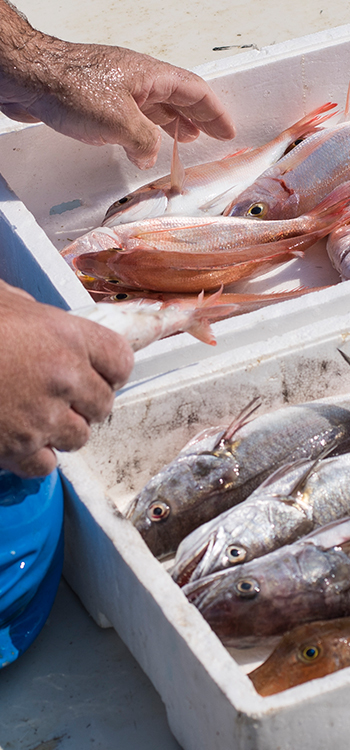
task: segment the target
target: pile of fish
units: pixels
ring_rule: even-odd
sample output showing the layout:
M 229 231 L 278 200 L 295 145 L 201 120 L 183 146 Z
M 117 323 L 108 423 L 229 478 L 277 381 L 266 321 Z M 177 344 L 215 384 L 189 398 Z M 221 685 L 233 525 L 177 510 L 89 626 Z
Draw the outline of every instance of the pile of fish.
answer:
M 231 304 L 231 312 L 220 316 L 228 317 L 310 292 L 302 286 L 273 294 L 242 294 L 232 289 L 232 284 L 254 277 L 296 256 L 300 256 L 320 239 L 329 235 L 328 250 L 332 262 L 343 278 L 347 278 L 344 243 L 348 246 L 350 211 L 350 167 L 348 156 L 350 139 L 349 104 L 340 122 L 319 127 L 334 114 L 335 104 L 328 102 L 299 120 L 271 141 L 255 149 L 244 149 L 220 160 L 182 169 L 175 138 L 171 173 L 142 187 L 114 202 L 108 209 L 101 226 L 85 234 L 63 250 L 62 254 L 96 301 L 124 303 L 125 308 L 137 298 L 140 308 L 144 301 L 157 301 L 161 310 L 173 301 L 196 305 L 196 295 L 203 291 L 208 294 L 224 286 L 219 304 Z
M 257 690 L 265 695 L 284 689 L 300 682 L 318 675 L 317 669 L 307 669 L 324 650 L 322 631 L 310 630 L 310 622 L 350 616 L 350 444 L 350 396 L 306 403 L 259 415 L 260 399 L 254 399 L 228 427 L 211 427 L 198 434 L 186 445 L 175 459 L 152 478 L 130 504 L 126 515 L 139 531 L 152 552 L 161 559 L 176 552 L 171 574 L 191 603 L 195 605 L 225 645 L 241 648 L 255 646 L 271 636 L 281 636 L 297 626 L 296 641 L 301 644 L 300 670 L 293 668 L 293 677 L 283 683 L 272 679 L 274 672 L 271 666 L 262 666 L 252 677 Z M 335 654 L 329 669 L 323 664 L 320 673 L 324 674 L 345 665 Z M 284 640 L 278 652 L 270 657 L 269 665 L 276 665 Z M 286 640 L 289 650 L 296 640 L 290 632 Z M 344 628 L 334 623 L 340 638 L 344 636 Z M 325 627 L 328 638 L 335 639 L 335 634 Z

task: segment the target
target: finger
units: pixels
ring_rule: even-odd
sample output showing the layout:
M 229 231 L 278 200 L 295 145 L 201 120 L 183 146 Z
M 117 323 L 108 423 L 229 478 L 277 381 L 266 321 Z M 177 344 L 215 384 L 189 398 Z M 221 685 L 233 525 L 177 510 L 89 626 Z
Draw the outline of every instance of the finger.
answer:
M 84 417 L 71 408 L 63 412 L 58 423 L 56 423 L 54 431 L 50 437 L 50 447 L 54 448 L 61 451 L 73 451 L 78 450 L 85 445 L 89 438 L 91 430 L 88 423 Z
M 86 338 L 90 360 L 92 366 L 105 380 L 113 390 L 116 390 L 125 384 L 131 372 L 134 362 L 134 357 L 133 352 L 125 337 L 122 336 L 94 322 L 77 317 Z
M 34 300 L 34 297 L 24 290 L 18 287 L 15 287 L 8 284 L 2 280 L 0 280 L 0 294 L 5 291 L 13 293 L 23 297 L 30 300 Z
M 178 122 L 178 130 L 177 135 L 178 141 L 184 142 L 188 142 L 196 139 L 200 133 L 200 129 L 187 118 L 183 117 L 178 111 L 168 105 L 156 104 L 147 108 L 147 117 L 162 128 L 166 132 L 173 137 L 175 136 L 176 126 Z
M 17 121 L 27 123 L 36 123 L 41 121 L 34 116 L 30 114 L 27 110 L 20 105 L 15 103 L 9 103 L 7 104 L 1 104 L 0 108 L 1 112 L 11 119 Z
M 180 113 L 185 117 L 189 119 L 201 130 L 211 136 L 221 140 L 227 140 L 232 139 L 235 135 L 235 128 L 231 117 L 224 105 L 204 80 L 197 76 L 179 68 L 177 74 L 173 76 L 173 87 L 166 101 Z
M 12 471 L 15 474 L 23 478 L 38 477 L 44 477 L 50 474 L 55 468 L 57 464 L 57 459 L 53 449 L 49 446 L 45 446 L 29 456 L 14 458 L 11 460 L 2 461 L 1 464 L 2 468 Z
M 116 143 L 123 146 L 130 161 L 141 169 L 145 169 L 153 166 L 156 160 L 161 141 L 161 134 L 157 126 L 144 115 L 129 92 L 125 91 L 123 95 L 121 113 L 115 112 L 115 119 L 111 121 L 107 129 L 104 128 L 102 132 L 105 142 Z

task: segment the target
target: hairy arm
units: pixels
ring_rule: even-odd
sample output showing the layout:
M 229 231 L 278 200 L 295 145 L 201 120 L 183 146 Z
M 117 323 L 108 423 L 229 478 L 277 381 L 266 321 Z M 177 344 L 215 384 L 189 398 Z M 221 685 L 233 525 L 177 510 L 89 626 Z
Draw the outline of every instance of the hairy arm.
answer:
M 173 137 L 177 119 L 179 123 L 178 136 L 180 141 L 192 141 L 202 131 L 218 139 L 230 139 L 234 137 L 234 128 L 231 118 L 221 102 L 204 80 L 188 71 L 125 48 L 104 45 L 69 43 L 37 31 L 6 0 L 0 0 L 0 109 L 10 117 L 22 121 L 42 121 L 56 130 L 89 144 L 115 143 L 123 146 L 130 160 L 143 169 L 155 164 L 161 140 L 159 126 Z

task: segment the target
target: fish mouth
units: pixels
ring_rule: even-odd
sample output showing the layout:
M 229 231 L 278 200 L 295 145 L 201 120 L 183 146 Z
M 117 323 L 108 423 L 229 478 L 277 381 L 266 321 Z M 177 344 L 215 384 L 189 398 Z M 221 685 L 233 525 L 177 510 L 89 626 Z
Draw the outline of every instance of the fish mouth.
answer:
M 176 571 L 176 568 L 171 574 L 173 579 L 181 588 L 193 580 L 200 576 L 193 576 L 196 570 L 198 565 L 202 560 L 206 553 L 211 542 L 209 541 L 205 543 L 201 549 L 185 564 L 183 568 L 180 567 L 180 570 Z

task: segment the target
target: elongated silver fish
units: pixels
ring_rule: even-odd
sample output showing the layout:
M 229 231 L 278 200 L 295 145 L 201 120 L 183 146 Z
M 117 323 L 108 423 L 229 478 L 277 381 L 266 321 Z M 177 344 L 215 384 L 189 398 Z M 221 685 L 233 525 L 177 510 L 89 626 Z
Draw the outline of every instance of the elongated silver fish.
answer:
M 212 573 L 238 565 L 266 554 L 277 548 L 290 543 L 319 527 L 350 514 L 350 453 L 315 462 L 304 461 L 282 467 L 275 472 L 243 502 L 196 529 L 181 542 L 176 554 L 172 576 L 180 586 Z
M 265 637 L 282 634 L 296 625 L 316 620 L 336 618 L 350 615 L 350 517 L 340 521 L 332 523 L 293 543 L 276 550 L 258 559 L 245 563 L 237 568 L 218 572 L 186 585 L 183 590 L 190 602 L 194 604 L 225 644 L 242 647 L 259 644 Z
M 338 399 L 314 402 L 284 408 L 259 416 L 247 423 L 247 419 L 256 405 L 250 404 L 228 428 L 215 427 L 200 433 L 188 443 L 176 458 L 151 479 L 131 503 L 127 516 L 135 525 L 154 554 L 160 557 L 175 551 L 181 540 L 196 527 L 246 499 L 254 489 L 282 464 L 304 458 L 315 459 L 323 448 L 337 440 L 350 439 L 350 399 Z

